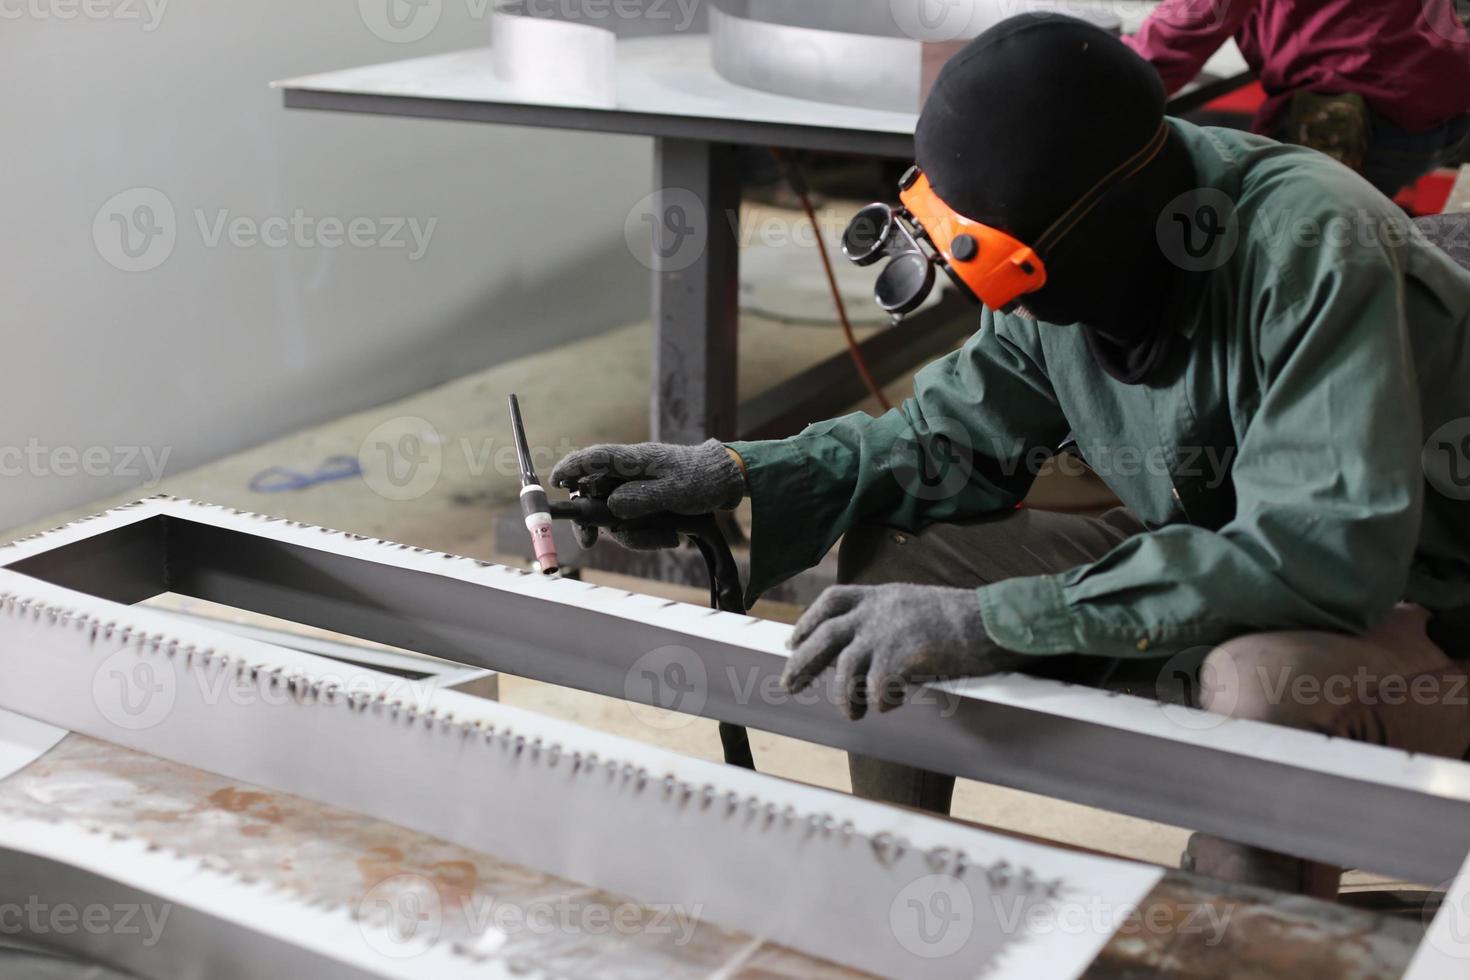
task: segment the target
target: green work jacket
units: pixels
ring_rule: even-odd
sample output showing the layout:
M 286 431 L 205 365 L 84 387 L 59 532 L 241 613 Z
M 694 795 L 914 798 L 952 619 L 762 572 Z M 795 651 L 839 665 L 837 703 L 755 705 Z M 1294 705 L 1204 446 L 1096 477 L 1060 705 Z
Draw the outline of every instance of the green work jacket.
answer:
M 1072 432 L 1083 456 L 1129 509 L 1150 527 L 1095 562 L 1062 573 L 1002 581 L 976 590 L 992 639 L 1017 653 L 1158 656 L 1266 630 L 1367 631 L 1403 599 L 1442 611 L 1470 606 L 1470 277 L 1362 180 L 1324 156 L 1247 134 L 1172 121 L 1194 160 L 1204 202 L 1214 202 L 1215 249 L 1201 270 L 1190 250 L 1174 323 L 1187 348 L 1162 375 L 1136 385 L 1115 380 L 1096 364 L 1079 329 L 983 310 L 979 329 L 962 348 L 918 373 L 913 397 L 877 419 L 861 412 L 814 425 L 786 440 L 730 443 L 745 461 L 754 512 L 751 595 L 816 563 L 847 528 L 872 523 L 910 530 L 1011 509 L 1025 497 L 1039 463 Z

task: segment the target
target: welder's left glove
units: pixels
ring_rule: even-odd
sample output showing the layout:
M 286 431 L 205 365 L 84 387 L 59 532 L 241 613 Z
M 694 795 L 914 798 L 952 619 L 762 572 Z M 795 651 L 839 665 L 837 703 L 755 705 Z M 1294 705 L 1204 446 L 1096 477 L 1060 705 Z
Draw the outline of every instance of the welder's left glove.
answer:
M 909 686 L 945 679 L 979 676 L 1016 668 L 1028 658 L 995 645 L 985 628 L 974 589 L 900 584 L 869 586 L 834 586 L 825 590 L 798 621 L 788 643 L 793 651 L 783 675 L 783 684 L 793 695 L 805 689 L 830 666 L 836 665 L 834 692 L 851 719 L 861 719 L 870 703 L 883 712 L 902 704 Z

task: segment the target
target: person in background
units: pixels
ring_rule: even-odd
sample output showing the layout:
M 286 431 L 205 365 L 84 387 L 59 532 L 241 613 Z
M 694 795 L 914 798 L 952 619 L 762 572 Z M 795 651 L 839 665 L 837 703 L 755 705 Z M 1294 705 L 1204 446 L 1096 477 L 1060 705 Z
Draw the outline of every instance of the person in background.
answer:
M 1268 96 L 1253 122 L 1255 131 L 1279 140 L 1318 149 L 1364 175 L 1378 190 L 1390 197 L 1430 170 L 1449 161 L 1470 134 L 1470 34 L 1455 11 L 1454 0 L 1163 0 L 1136 34 L 1123 40 L 1156 68 L 1171 95 L 1193 79 L 1226 40 L 1233 37 Z

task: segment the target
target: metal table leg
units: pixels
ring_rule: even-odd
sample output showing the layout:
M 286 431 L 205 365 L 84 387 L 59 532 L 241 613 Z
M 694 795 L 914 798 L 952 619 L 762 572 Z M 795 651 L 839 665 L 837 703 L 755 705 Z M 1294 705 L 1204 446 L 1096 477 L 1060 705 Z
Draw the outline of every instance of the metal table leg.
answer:
M 655 185 L 660 195 L 655 207 L 654 276 L 654 388 L 651 394 L 651 431 L 654 441 L 694 444 L 710 437 L 732 439 L 736 436 L 737 410 L 736 389 L 737 367 L 738 241 L 740 178 L 734 146 L 695 140 L 664 138 L 655 141 Z

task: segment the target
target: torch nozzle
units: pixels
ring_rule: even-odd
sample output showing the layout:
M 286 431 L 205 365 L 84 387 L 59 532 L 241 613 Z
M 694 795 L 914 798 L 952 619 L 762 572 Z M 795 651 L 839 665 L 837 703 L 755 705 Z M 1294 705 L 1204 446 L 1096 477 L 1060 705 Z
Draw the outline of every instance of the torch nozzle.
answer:
M 520 499 L 527 529 L 531 536 L 537 561 L 543 573 L 552 574 L 559 570 L 559 559 L 552 530 L 552 520 L 548 498 L 535 472 L 516 395 L 510 393 L 508 400 L 511 422 L 520 471 L 521 487 Z

